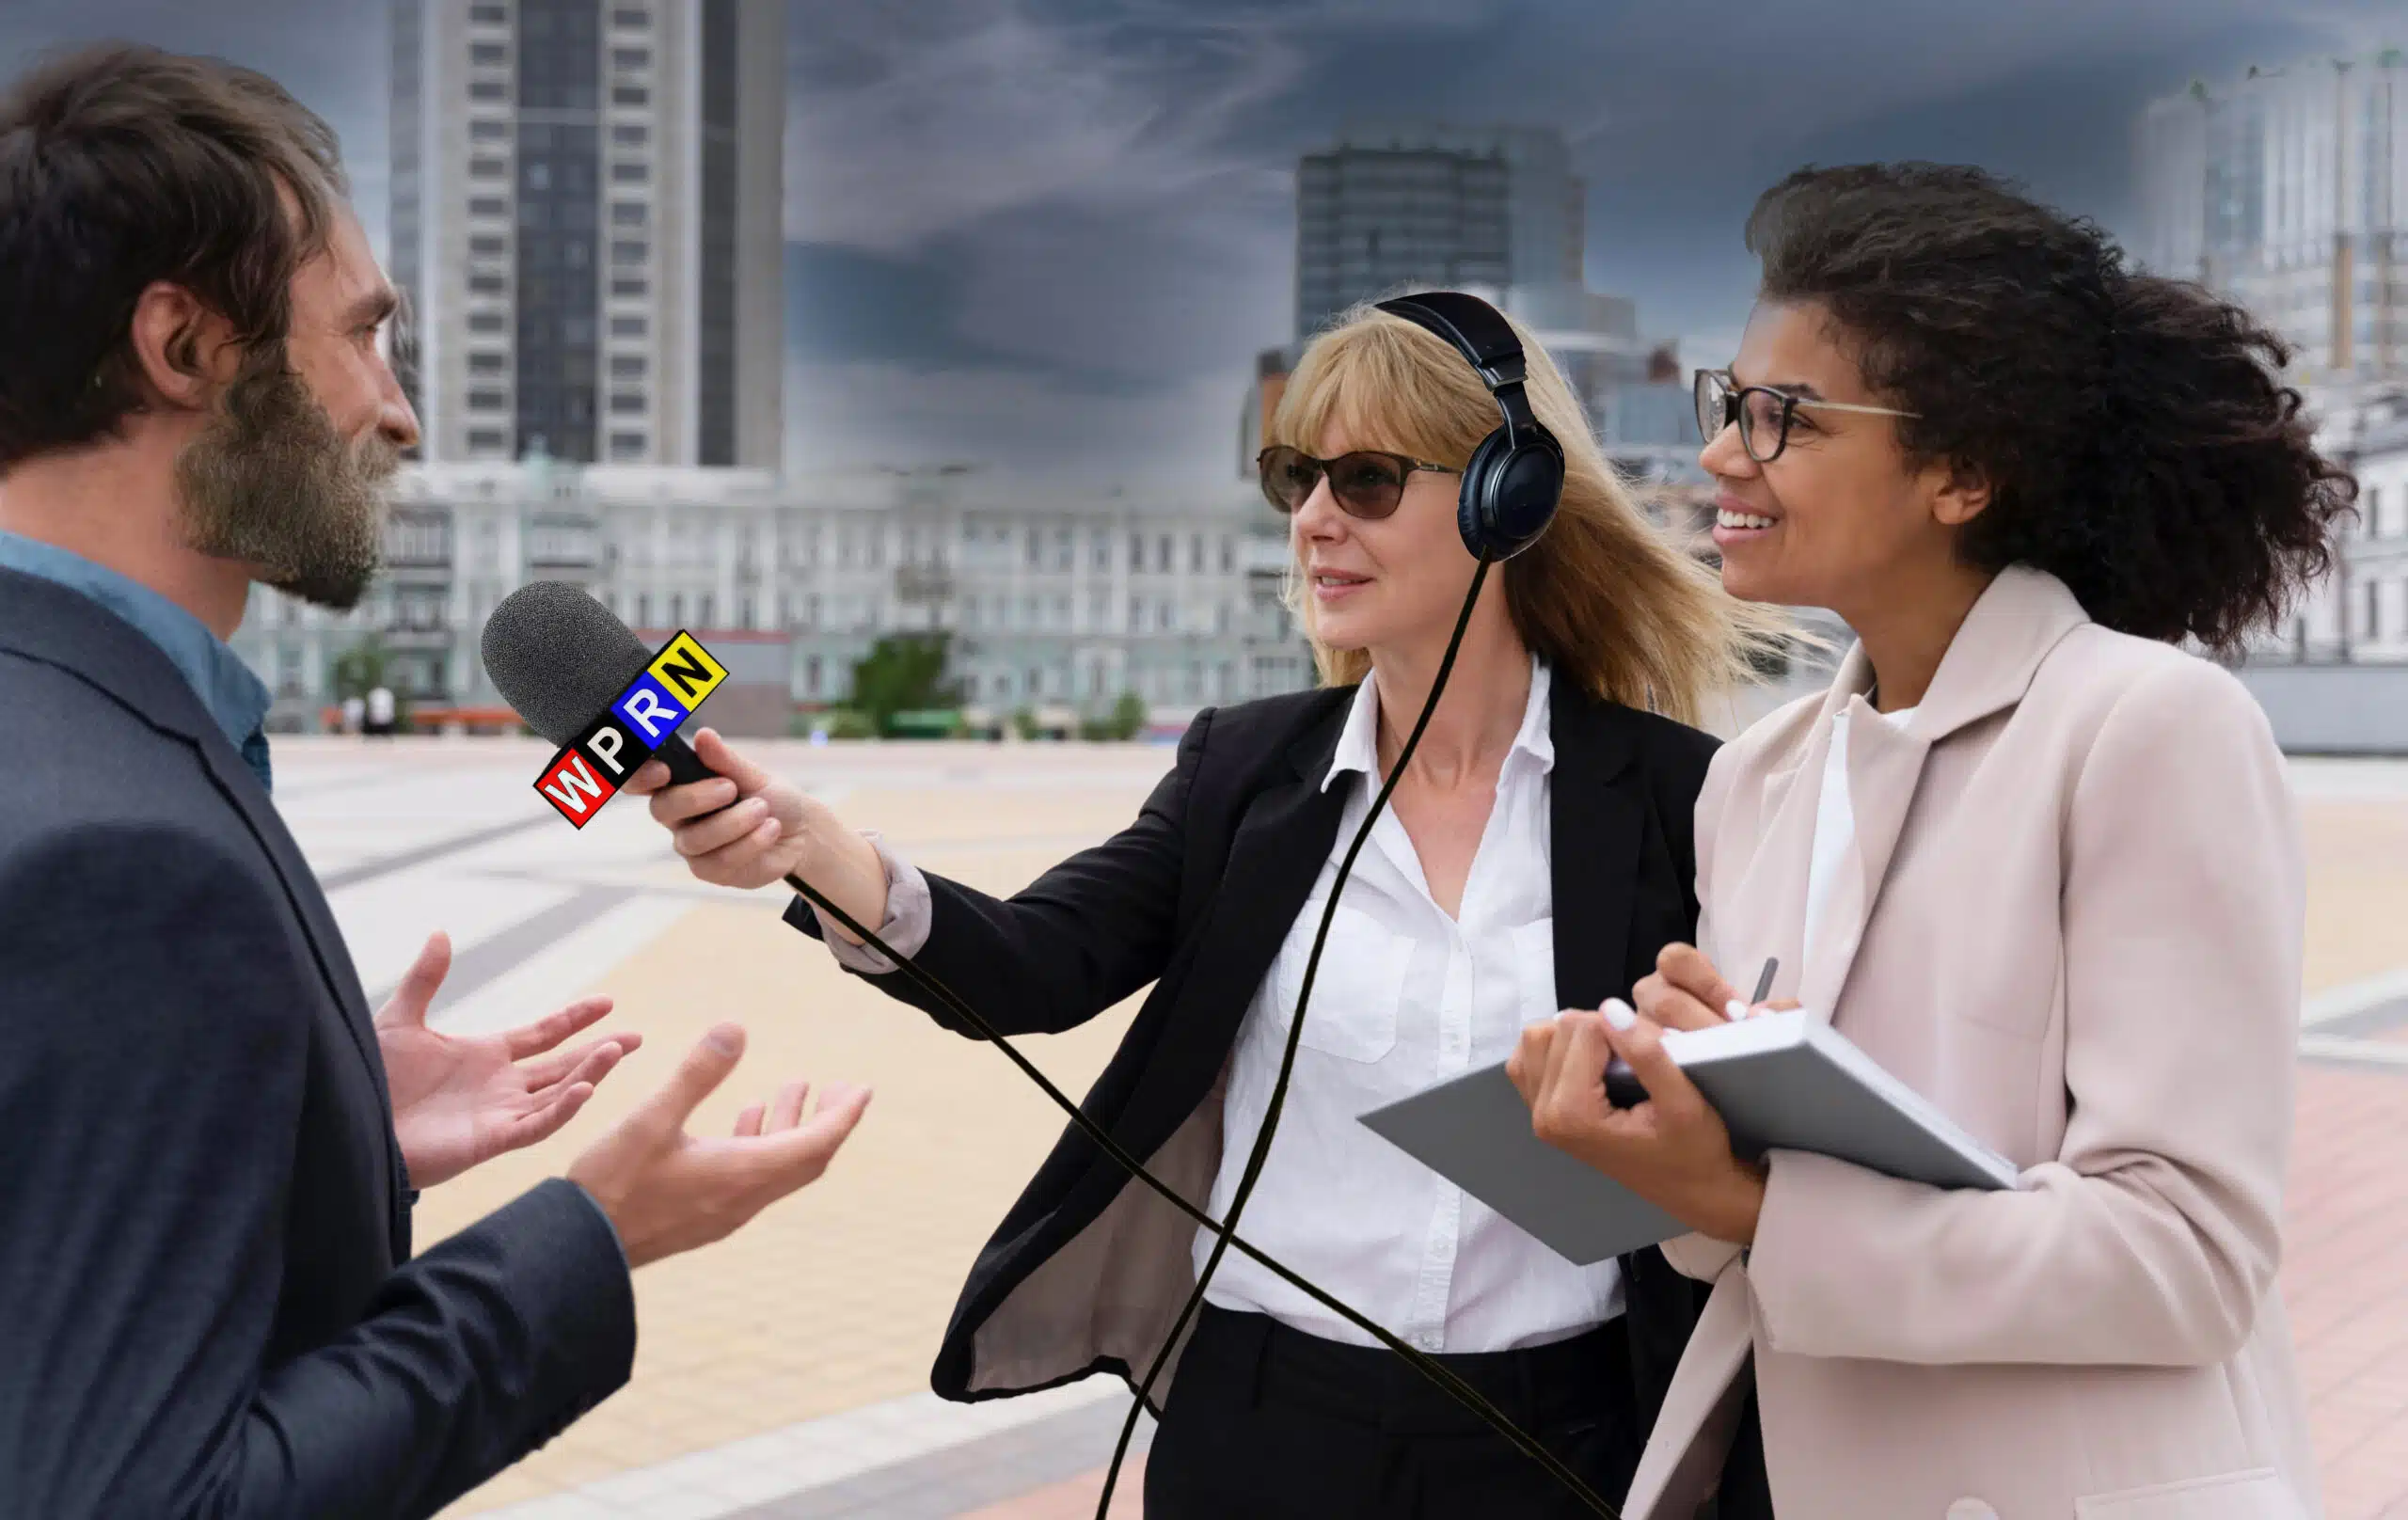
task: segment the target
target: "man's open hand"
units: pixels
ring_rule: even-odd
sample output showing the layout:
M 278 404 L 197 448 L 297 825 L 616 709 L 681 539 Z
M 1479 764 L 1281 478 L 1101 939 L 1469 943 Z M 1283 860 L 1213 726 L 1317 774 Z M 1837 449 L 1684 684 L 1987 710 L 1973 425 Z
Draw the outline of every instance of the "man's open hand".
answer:
M 482 1036 L 449 1036 L 427 1027 L 427 1010 L 451 964 L 449 936 L 434 933 L 375 1021 L 399 1137 L 413 1188 L 429 1188 L 491 1158 L 539 1142 L 564 1127 L 623 1056 L 642 1043 L 634 1033 L 613 1034 L 557 1054 L 547 1053 L 609 1014 L 612 1004 L 607 996 L 584 999 L 518 1030 Z

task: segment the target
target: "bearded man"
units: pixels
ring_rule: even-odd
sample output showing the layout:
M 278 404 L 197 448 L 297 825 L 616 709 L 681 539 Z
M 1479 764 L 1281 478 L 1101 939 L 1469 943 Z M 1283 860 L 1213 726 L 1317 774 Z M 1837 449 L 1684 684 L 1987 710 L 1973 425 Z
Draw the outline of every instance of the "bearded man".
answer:
M 266 689 L 228 647 L 256 581 L 334 610 L 355 607 L 377 568 L 385 488 L 418 433 L 383 340 L 396 303 L 347 204 L 333 135 L 270 80 L 229 65 L 113 44 L 42 66 L 0 95 L 0 1516 L 423 1517 L 543 1443 L 625 1383 L 636 1335 L 629 1270 L 719 1238 L 822 1171 L 868 1096 L 836 1084 L 808 1121 L 793 1085 L 722 1141 L 689 1141 L 685 1119 L 736 1063 L 743 1031 L 715 1028 L 656 1096 L 555 1178 L 413 1260 L 409 1219 L 417 1190 L 559 1129 L 633 1038 L 546 1053 L 607 1008 L 594 999 L 508 1036 L 450 1037 L 423 1021 L 449 952 L 439 935 L 373 1021 L 325 899 L 272 803 Z

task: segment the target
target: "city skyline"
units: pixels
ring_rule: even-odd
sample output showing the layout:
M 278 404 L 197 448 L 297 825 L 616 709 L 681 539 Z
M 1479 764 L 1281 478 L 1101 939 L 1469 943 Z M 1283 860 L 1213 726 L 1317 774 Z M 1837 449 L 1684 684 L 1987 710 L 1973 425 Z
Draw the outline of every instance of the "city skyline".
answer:
M 1289 337 L 1294 315 L 1295 166 L 1365 116 L 1558 128 L 1586 190 L 1586 285 L 1636 302 L 1642 335 L 1681 340 L 1687 364 L 1723 357 L 1745 318 L 1754 271 L 1739 230 L 1755 194 L 1798 164 L 1911 155 L 1983 164 L 2138 245 L 2134 133 L 2147 103 L 2194 78 L 2382 44 L 2389 8 L 2366 0 L 2307 5 L 2139 3 L 2104 15 L 2075 0 L 2041 0 L 2007 15 L 1972 4 L 1728 8 L 1707 26 L 1661 8 L 1400 0 L 938 0 L 908 8 L 814 0 L 788 8 L 785 163 L 787 439 L 794 467 L 963 460 L 1024 474 L 1148 479 L 1225 474 L 1255 355 Z M 0 18 L 0 44 L 21 58 L 29 49 L 113 35 L 228 55 L 280 77 L 341 134 L 363 221 L 381 248 L 388 233 L 390 15 L 382 0 L 252 0 L 202 12 L 164 0 L 35 0 Z

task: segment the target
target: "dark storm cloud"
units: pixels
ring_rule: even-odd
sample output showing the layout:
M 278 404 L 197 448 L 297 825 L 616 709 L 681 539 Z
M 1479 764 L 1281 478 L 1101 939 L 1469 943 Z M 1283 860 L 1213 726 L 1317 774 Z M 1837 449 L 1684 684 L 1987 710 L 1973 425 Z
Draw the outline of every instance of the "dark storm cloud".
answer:
M 1560 127 L 1587 182 L 1588 277 L 1592 287 L 1635 297 L 1647 333 L 1689 340 L 1692 357 L 1718 357 L 1744 319 L 1754 269 L 1739 236 L 1755 194 L 1799 163 L 1908 156 L 1970 161 L 2019 176 L 2044 197 L 2130 233 L 2133 126 L 2141 105 L 2188 79 L 2408 38 L 2396 0 L 1730 0 L 1715 6 L 1607 0 L 800 0 L 790 8 L 786 222 L 795 435 L 803 462 L 962 456 L 1231 475 L 1237 408 L 1255 352 L 1292 336 L 1293 164 L 1356 119 L 1427 118 Z M 112 34 L 223 54 L 275 72 L 341 132 L 372 232 L 383 230 L 388 17 L 371 0 L 0 0 L 0 48 Z
M 1593 287 L 1635 296 L 1650 334 L 1691 337 L 1695 357 L 1729 345 L 1745 315 L 1754 270 L 1740 232 L 1753 197 L 1799 163 L 1909 156 L 1976 162 L 2021 179 L 2041 196 L 2128 232 L 2134 120 L 2144 103 L 2191 78 L 2370 41 L 2395 6 L 2365 0 L 2301 7 L 2245 0 L 2027 0 L 2013 6 L 1893 0 L 1689 7 L 1666 4 L 1221 0 L 1102 5 L 1053 0 L 946 0 L 900 8 L 866 0 L 817 0 L 797 14 L 787 224 L 797 239 L 938 261 L 959 298 L 947 309 L 950 351 L 918 321 L 888 328 L 891 345 L 849 344 L 841 362 L 886 371 L 896 411 L 879 446 L 910 451 L 911 372 L 956 365 L 944 415 L 958 420 L 976 374 L 1015 391 L 1011 414 L 1053 442 L 1098 420 L 1068 377 L 1104 375 L 1136 394 L 1238 395 L 1253 351 L 1291 337 L 1294 161 L 1354 119 L 1403 117 L 1554 125 L 1566 133 L 1588 186 L 1588 275 Z M 1175 421 L 1156 414 L 1157 456 L 1221 460 L 1232 408 L 1214 404 L 1174 444 Z M 1030 387 L 1060 403 L 1057 422 L 1032 416 Z M 805 368 L 839 360 L 802 334 Z

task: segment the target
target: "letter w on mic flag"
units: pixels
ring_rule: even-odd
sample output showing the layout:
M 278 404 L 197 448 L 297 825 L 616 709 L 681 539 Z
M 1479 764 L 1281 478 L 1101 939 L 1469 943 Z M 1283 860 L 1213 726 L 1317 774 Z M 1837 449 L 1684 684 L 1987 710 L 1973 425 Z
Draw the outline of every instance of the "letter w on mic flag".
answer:
M 659 649 L 644 670 L 573 741 L 556 752 L 535 783 L 536 788 L 571 825 L 581 829 L 725 677 L 726 670 L 688 632 L 681 630 Z

